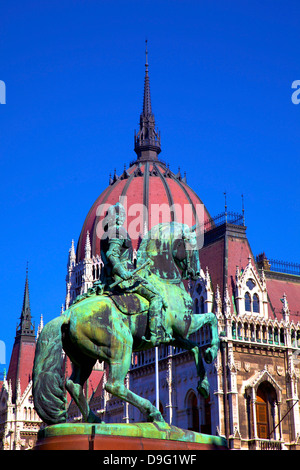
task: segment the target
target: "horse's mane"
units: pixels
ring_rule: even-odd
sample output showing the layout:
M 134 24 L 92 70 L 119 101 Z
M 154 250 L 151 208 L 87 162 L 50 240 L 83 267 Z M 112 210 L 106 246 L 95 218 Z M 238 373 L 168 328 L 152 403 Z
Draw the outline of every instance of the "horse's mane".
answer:
M 145 235 L 141 243 L 137 252 L 137 267 L 141 266 L 144 263 L 150 258 L 154 263 L 154 269 L 149 270 L 154 271 L 156 265 L 160 265 L 163 259 L 165 263 L 169 263 L 170 268 L 174 266 L 169 272 L 171 278 L 178 278 L 179 274 L 178 268 L 175 265 L 172 254 L 172 248 L 174 240 L 182 238 L 183 232 L 186 226 L 183 224 L 176 222 L 172 222 L 168 223 L 162 223 L 155 226 Z

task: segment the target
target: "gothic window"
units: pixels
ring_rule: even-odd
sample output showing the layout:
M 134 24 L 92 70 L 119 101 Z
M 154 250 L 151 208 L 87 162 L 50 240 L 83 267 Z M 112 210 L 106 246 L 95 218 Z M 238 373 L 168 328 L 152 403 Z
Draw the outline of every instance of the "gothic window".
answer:
M 188 429 L 193 431 L 198 432 L 200 431 L 199 416 L 198 402 L 195 393 L 191 391 L 188 398 L 188 412 L 189 422 Z
M 269 326 L 268 329 L 268 339 L 270 343 L 273 343 L 273 331 L 271 326 Z
M 195 314 L 199 314 L 199 302 L 197 297 L 195 300 Z
M 268 382 L 266 381 L 260 384 L 257 390 L 256 399 L 256 411 L 257 433 L 258 438 L 263 439 L 276 439 L 275 427 L 275 409 L 277 402 L 277 397 L 275 388 Z
M 245 311 L 247 312 L 251 312 L 251 298 L 249 293 L 247 292 L 246 291 L 245 298 Z
M 266 327 L 267 326 L 263 325 L 262 330 L 262 338 L 264 343 L 268 342 L 267 341 L 267 338 Z
M 276 326 L 274 329 L 274 340 L 275 344 L 279 344 L 278 328 Z
M 292 330 L 291 335 L 291 342 L 293 347 L 297 346 L 296 345 L 295 342 L 295 332 L 296 331 Z
M 234 322 L 232 322 L 232 338 L 235 339 L 236 339 L 236 323 Z
M 197 293 L 200 295 L 202 290 L 202 288 L 201 284 L 198 284 L 196 288 Z
M 239 321 L 238 326 L 238 339 L 242 339 L 242 325 Z
M 256 341 L 261 342 L 261 330 L 259 325 L 257 325 L 256 328 Z
M 284 330 L 282 327 L 280 330 L 280 344 L 283 345 L 285 344 Z
M 255 313 L 259 313 L 260 311 L 259 298 L 257 294 L 254 294 L 253 299 L 253 312 Z
M 251 341 L 255 341 L 254 326 L 252 323 L 250 326 L 250 339 Z
M 248 325 L 246 322 L 244 325 L 244 340 L 248 341 L 247 340 L 249 339 L 248 332 Z
M 257 432 L 258 438 L 264 439 L 268 439 L 269 433 L 269 428 L 267 410 L 267 403 L 263 393 L 262 396 L 257 395 L 256 404 L 256 408 L 257 428 Z
M 256 285 L 254 281 L 252 279 L 248 279 L 247 283 L 246 281 L 247 288 L 248 286 L 249 290 L 252 290 L 255 286 Z
M 204 313 L 204 299 L 202 296 L 200 299 L 200 313 Z

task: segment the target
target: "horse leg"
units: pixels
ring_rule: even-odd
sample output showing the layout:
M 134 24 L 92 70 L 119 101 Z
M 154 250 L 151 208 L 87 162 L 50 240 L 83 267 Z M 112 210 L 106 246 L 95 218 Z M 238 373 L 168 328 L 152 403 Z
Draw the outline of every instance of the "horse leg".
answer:
M 209 364 L 217 357 L 217 353 L 219 348 L 219 346 L 218 325 L 216 316 L 213 313 L 209 313 L 204 315 L 204 322 L 210 324 L 211 328 L 212 335 L 211 346 L 205 350 L 204 355 L 205 362 Z
M 157 421 L 164 422 L 164 419 L 159 411 L 150 401 L 139 396 L 127 389 L 124 384 L 125 378 L 130 366 L 132 351 L 132 337 L 131 339 L 131 344 L 124 342 L 116 343 L 117 353 L 109 362 L 109 375 L 105 387 L 106 391 L 114 395 L 138 408 L 141 412 L 146 415 L 149 422 Z
M 194 356 L 195 363 L 197 372 L 199 379 L 197 389 L 204 398 L 208 398 L 209 394 L 209 383 L 203 361 L 201 351 L 197 343 L 191 341 L 183 338 L 179 336 L 173 344 L 177 346 L 181 347 L 192 352 Z
M 70 377 L 66 382 L 66 388 L 69 393 L 74 400 L 83 416 L 83 422 L 101 422 L 101 420 L 91 411 L 86 398 L 84 394 L 83 389 L 84 384 L 90 375 L 93 367 L 96 361 L 85 358 L 85 362 L 83 366 L 81 363 L 81 365 L 73 363 L 73 369 L 72 373 Z

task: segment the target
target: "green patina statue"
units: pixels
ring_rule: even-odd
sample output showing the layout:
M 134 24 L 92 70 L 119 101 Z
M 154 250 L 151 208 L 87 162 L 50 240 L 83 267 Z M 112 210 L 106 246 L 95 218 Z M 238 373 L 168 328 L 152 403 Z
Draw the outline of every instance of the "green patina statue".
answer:
M 159 292 L 149 280 L 148 276 L 142 275 L 138 272 L 132 275 L 134 268 L 132 260 L 133 254 L 132 243 L 129 235 L 123 226 L 126 217 L 125 210 L 122 204 L 117 203 L 113 206 L 110 206 L 106 218 L 105 237 L 101 242 L 101 253 L 104 264 L 101 279 L 106 288 L 115 284 L 117 288 L 121 289 L 121 294 L 136 293 L 148 301 L 149 305 L 148 309 L 150 339 L 142 338 L 146 341 L 151 342 L 153 346 L 157 346 L 162 342 L 168 341 L 172 338 L 171 334 L 167 334 L 164 328 L 165 324 L 163 320 L 163 310 L 165 311 L 167 307 L 167 302 L 163 298 Z M 130 313 L 130 301 L 127 308 Z M 131 295 L 128 298 L 129 301 L 134 297 Z M 115 281 L 112 285 L 112 281 Z
M 38 338 L 33 371 L 33 394 L 35 408 L 41 419 L 47 424 L 65 423 L 67 419 L 65 388 L 69 392 L 81 411 L 84 422 L 96 423 L 101 421 L 90 409 L 83 392 L 84 383 L 88 379 L 97 360 L 107 362 L 109 374 L 104 388 L 110 393 L 135 406 L 147 417 L 148 421 L 164 421 L 160 412 L 150 401 L 135 394 L 124 385 L 125 377 L 130 367 L 132 352 L 148 349 L 160 343 L 167 343 L 193 352 L 199 380 L 198 390 L 206 398 L 209 393 L 209 385 L 200 349 L 198 345 L 187 338 L 207 323 L 211 326 L 212 337 L 211 344 L 204 352 L 204 359 L 208 364 L 216 358 L 219 345 L 216 316 L 212 313 L 202 314 L 193 314 L 192 301 L 183 284 L 183 279 L 197 279 L 200 274 L 199 255 L 196 244 L 196 233 L 186 225 L 174 222 L 154 226 L 143 239 L 138 250 L 136 268 L 132 263 L 132 247 L 130 238 L 123 226 L 125 212 L 119 203 L 108 210 L 106 237 L 101 243 L 104 266 L 101 282 L 96 282 L 87 294 L 79 297 L 64 314 L 50 321 L 43 329 Z M 69 357 L 73 366 L 72 374 L 65 382 L 62 367 L 62 348 Z

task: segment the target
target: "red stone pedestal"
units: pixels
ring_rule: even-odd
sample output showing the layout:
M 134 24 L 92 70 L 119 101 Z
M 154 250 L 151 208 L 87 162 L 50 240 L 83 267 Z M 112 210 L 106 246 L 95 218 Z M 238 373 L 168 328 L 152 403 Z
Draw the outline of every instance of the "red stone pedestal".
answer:
M 78 424 L 66 423 L 64 424 L 50 426 L 39 432 L 39 436 L 34 450 L 100 450 L 104 451 L 113 450 L 150 450 L 173 451 L 208 450 L 227 450 L 227 444 L 224 438 L 202 434 L 180 429 L 165 423 L 110 424 Z

